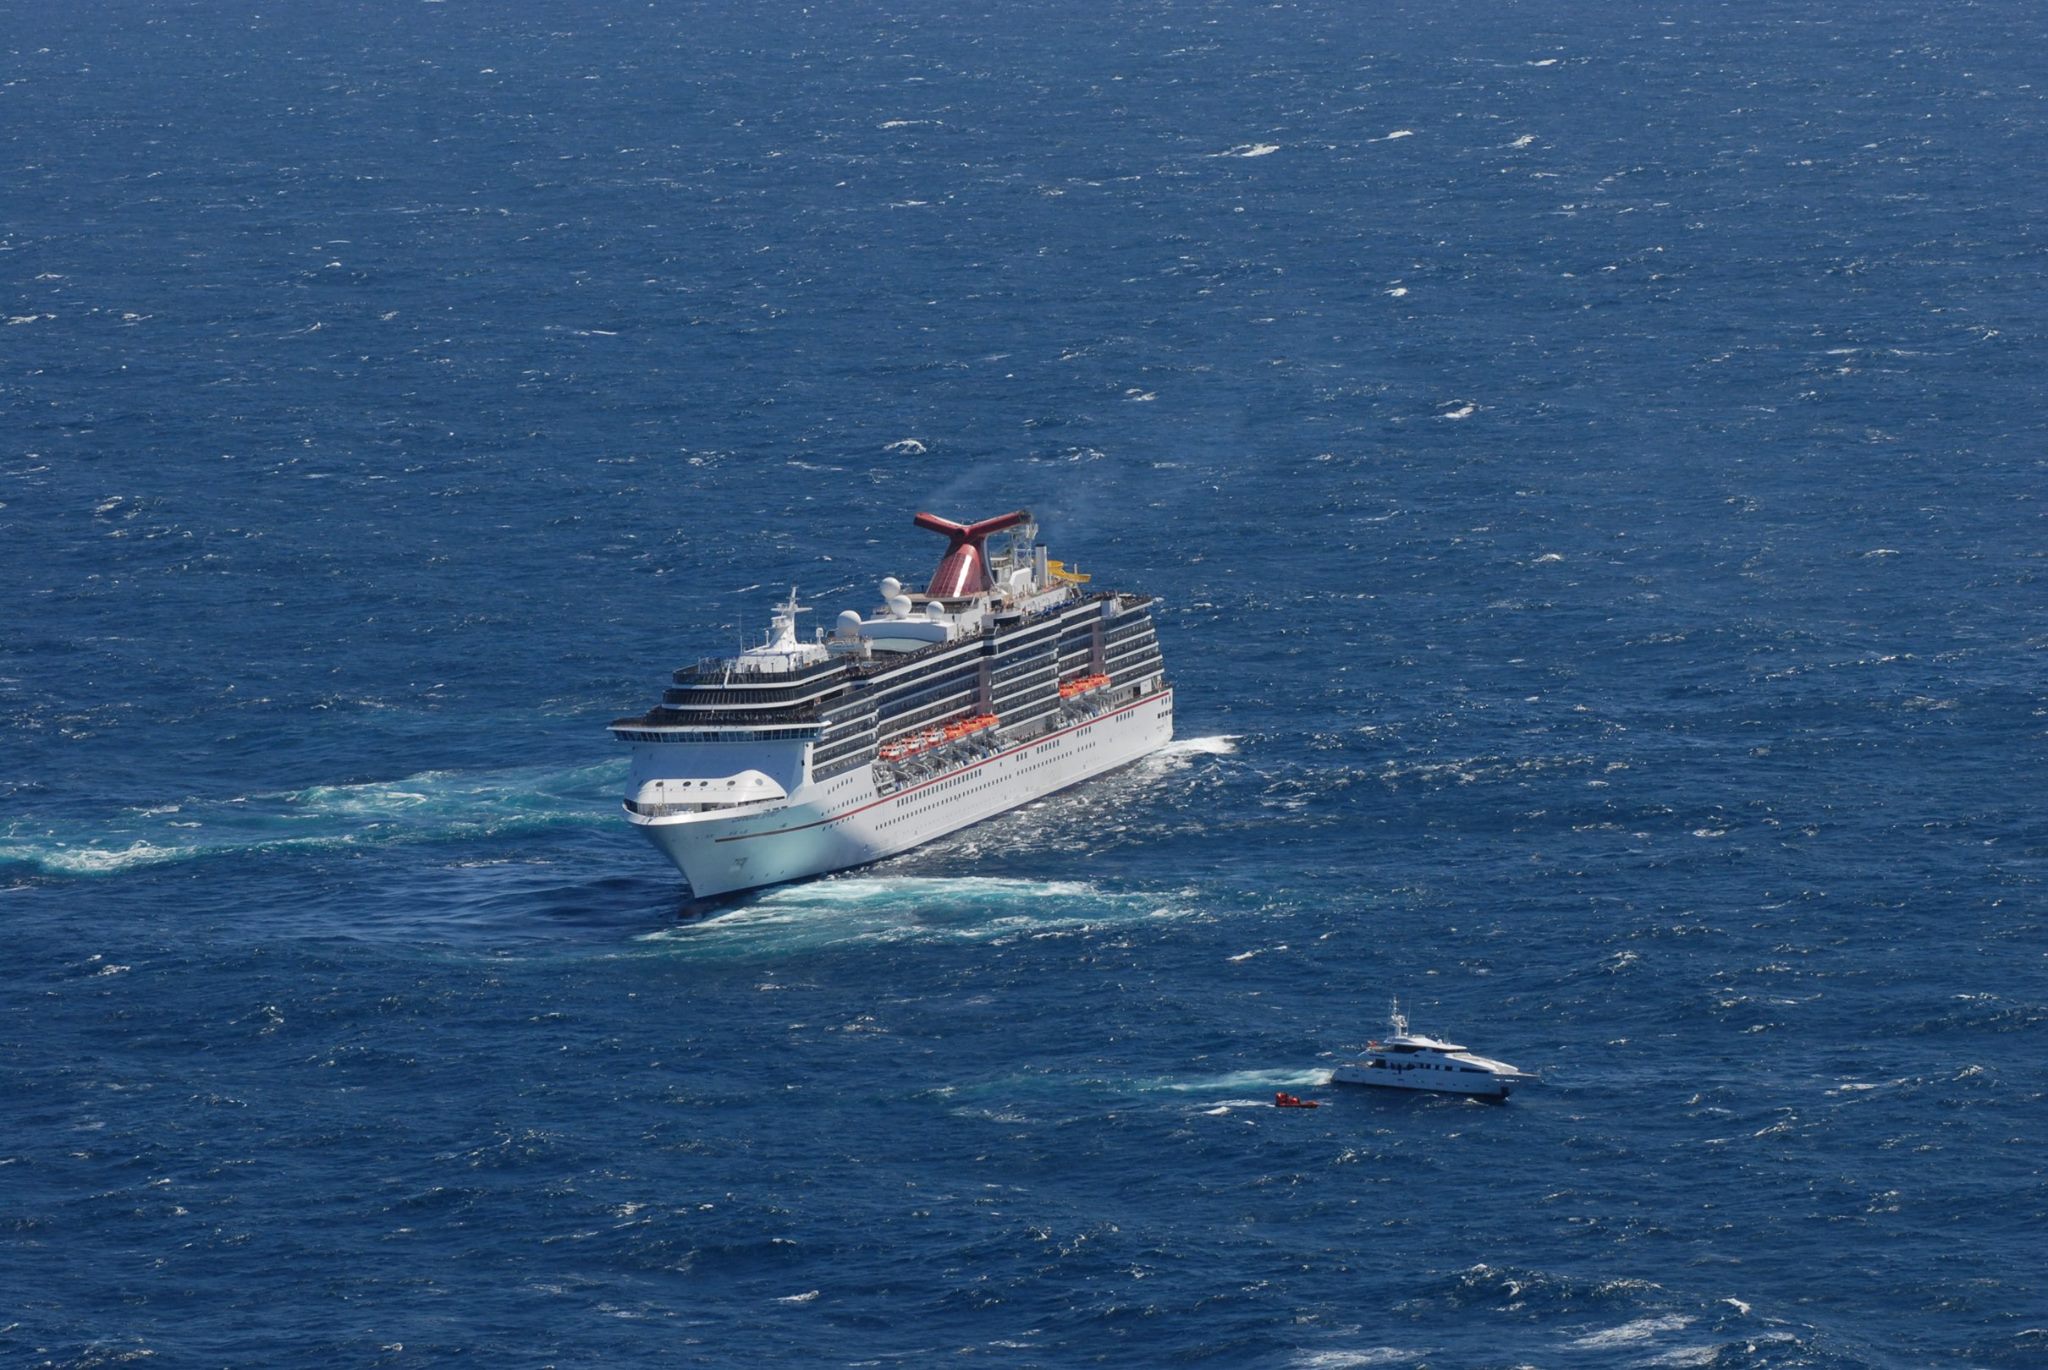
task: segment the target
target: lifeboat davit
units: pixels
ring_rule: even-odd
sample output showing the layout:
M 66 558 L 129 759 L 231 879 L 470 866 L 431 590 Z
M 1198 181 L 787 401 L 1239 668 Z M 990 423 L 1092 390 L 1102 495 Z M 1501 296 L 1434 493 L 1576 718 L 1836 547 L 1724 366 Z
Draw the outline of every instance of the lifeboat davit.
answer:
M 905 760 L 935 749 L 948 746 L 1000 725 L 1000 718 L 993 714 L 982 714 L 901 736 L 876 748 L 878 759 L 889 762 Z
M 1092 674 L 1062 683 L 1059 687 L 1059 694 L 1064 699 L 1071 699 L 1105 687 L 1110 683 L 1110 677 L 1105 674 Z

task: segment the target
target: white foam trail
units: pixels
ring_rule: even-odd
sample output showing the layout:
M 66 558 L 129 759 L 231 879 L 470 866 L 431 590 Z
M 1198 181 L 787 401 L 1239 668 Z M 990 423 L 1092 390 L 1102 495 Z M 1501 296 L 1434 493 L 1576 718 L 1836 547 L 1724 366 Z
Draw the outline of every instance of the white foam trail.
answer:
M 1002 902 L 1051 899 L 1068 901 L 1109 898 L 1087 881 L 1046 881 L 993 877 L 889 877 L 869 875 L 822 879 L 804 884 L 779 887 L 766 892 L 753 901 L 756 907 L 832 905 L 871 905 L 875 903 Z
M 1043 881 L 990 877 L 893 877 L 865 875 L 815 880 L 771 889 L 702 920 L 642 935 L 637 941 L 712 953 L 784 953 L 840 945 L 1001 943 L 1089 934 L 1106 927 L 1126 926 L 1154 919 L 1186 916 L 1192 910 L 1151 893 L 1106 891 L 1086 881 Z
M 1160 757 L 1178 757 L 1198 755 L 1229 755 L 1237 753 L 1241 735 L 1215 735 L 1177 739 L 1158 749 L 1153 755 Z
M 101 876 L 219 854 L 334 849 L 366 843 L 421 842 L 572 824 L 611 822 L 626 763 L 615 760 L 576 768 L 523 767 L 479 772 L 430 771 L 392 780 L 218 799 L 187 799 L 126 810 L 101 819 L 34 831 L 18 823 L 0 833 L 0 868 L 17 864 L 57 876 Z
M 1330 1072 L 1326 1069 L 1309 1069 L 1289 1068 L 1239 1071 L 1195 1080 L 1166 1080 L 1143 1086 L 1144 1090 L 1180 1093 L 1213 1093 L 1249 1090 L 1264 1091 L 1268 1098 L 1236 1101 L 1241 1106 L 1262 1106 L 1270 1103 L 1270 1092 L 1289 1087 L 1319 1087 L 1328 1083 Z

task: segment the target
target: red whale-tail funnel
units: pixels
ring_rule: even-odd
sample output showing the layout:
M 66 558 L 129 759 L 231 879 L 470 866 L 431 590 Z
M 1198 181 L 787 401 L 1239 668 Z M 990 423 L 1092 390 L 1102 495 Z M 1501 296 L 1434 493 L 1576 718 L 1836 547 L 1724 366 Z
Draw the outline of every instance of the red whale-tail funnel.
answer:
M 1000 516 L 964 525 L 924 512 L 917 513 L 914 520 L 917 526 L 945 534 L 949 539 L 949 547 L 927 587 L 927 595 L 936 598 L 954 598 L 973 595 L 993 588 L 985 544 L 990 534 L 1032 521 L 1028 511 L 1019 510 Z

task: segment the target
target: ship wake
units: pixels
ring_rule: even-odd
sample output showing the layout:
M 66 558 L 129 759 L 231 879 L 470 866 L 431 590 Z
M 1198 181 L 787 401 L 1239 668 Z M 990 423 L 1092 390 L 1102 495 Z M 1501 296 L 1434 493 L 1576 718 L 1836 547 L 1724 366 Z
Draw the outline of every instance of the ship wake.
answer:
M 1154 893 L 1109 891 L 1087 881 L 975 877 L 889 877 L 868 875 L 828 878 L 767 890 L 704 920 L 647 934 L 639 940 L 733 954 L 794 951 L 842 945 L 1007 943 L 1090 934 L 1094 930 L 1186 915 L 1186 902 Z
M 11 823 L 0 834 L 0 870 L 64 877 L 111 876 L 190 859 L 269 852 L 318 851 L 384 844 L 471 840 L 506 833 L 614 822 L 624 766 L 617 760 L 577 768 L 523 767 L 471 772 L 430 771 L 388 781 L 330 785 L 228 798 L 198 798 L 122 810 L 101 818 Z

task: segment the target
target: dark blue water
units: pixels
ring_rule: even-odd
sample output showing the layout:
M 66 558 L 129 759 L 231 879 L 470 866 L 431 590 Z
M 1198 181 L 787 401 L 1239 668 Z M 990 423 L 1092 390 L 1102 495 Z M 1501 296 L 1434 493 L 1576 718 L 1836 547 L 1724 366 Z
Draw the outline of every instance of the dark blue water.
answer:
M 922 1364 L 958 1354 L 997 1364 L 2015 1366 L 2046 1363 L 2048 771 L 2044 14 L 2025 4 L 1711 7 L 1145 3 L 835 7 L 116 4 L 12 8 L 0 30 L 0 1099 L 0 1360 L 9 1365 Z M 828 616 L 936 557 L 912 511 L 974 518 L 1020 506 L 1102 581 L 1158 593 L 1183 738 L 1169 755 L 880 866 L 682 922 L 680 881 L 616 816 L 624 763 L 602 725 L 651 702 L 670 667 L 737 645 L 792 582 Z M 1395 992 L 1418 1021 L 1545 1075 L 1504 1108 L 1318 1090 L 1334 1053 L 1376 1031 Z M 1276 1087 L 1326 1098 L 1316 1114 L 1263 1108 Z

